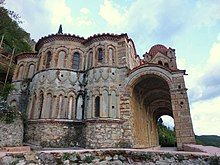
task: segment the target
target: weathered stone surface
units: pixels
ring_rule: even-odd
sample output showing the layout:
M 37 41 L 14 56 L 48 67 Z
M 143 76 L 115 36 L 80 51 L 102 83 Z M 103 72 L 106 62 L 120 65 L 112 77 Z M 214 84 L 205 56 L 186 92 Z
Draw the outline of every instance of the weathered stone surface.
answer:
M 76 124 L 63 121 L 52 121 L 54 122 L 47 121 L 49 122 L 43 121 L 45 122 L 33 122 L 28 124 L 27 129 L 27 134 L 25 135 L 28 143 L 35 143 L 36 145 L 40 145 L 44 147 L 70 147 L 68 146 L 75 147 L 83 147 L 85 146 L 84 137 L 84 125 L 82 124 L 77 125 L 77 122 Z
M 0 147 L 5 147 L 18 146 L 22 146 L 23 140 L 23 123 L 21 119 L 15 119 L 15 121 L 9 124 L 4 123 L 6 122 L 0 121 Z
M 115 124 L 114 121 L 108 123 L 108 121 L 107 121 L 103 123 L 99 123 L 99 121 L 96 122 L 98 123 L 90 123 L 86 124 L 85 130 L 86 138 L 86 146 L 89 148 L 102 148 L 117 147 L 119 146 L 117 146 L 122 138 L 121 128 L 121 124 L 116 122 Z
M 68 152 L 62 153 L 63 152 L 41 153 L 31 153 L 16 155 L 18 154 L 12 155 L 6 155 L 0 158 L 0 164 L 6 165 L 13 164 L 23 165 L 28 164 L 34 165 L 47 164 L 54 165 L 63 164 L 67 165 L 72 164 L 76 164 L 89 165 L 94 164 L 101 165 L 99 164 L 107 165 L 105 164 L 113 165 L 132 164 L 143 165 L 141 164 L 151 165 L 155 164 L 162 165 L 172 164 L 173 165 L 181 165 L 179 164 L 188 165 L 195 165 L 199 164 L 203 165 L 214 164 L 220 164 L 220 157 L 217 156 L 203 155 L 196 153 L 195 154 L 189 153 L 171 153 L 155 152 L 133 151 L 111 150 L 106 150 L 104 151 L 95 151 L 77 152 L 77 151 L 69 153 Z

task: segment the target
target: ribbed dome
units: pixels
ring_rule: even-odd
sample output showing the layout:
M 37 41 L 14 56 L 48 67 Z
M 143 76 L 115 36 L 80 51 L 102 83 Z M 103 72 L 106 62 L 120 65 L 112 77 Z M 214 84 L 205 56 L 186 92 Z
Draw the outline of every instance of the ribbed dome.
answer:
M 149 49 L 149 54 L 152 56 L 154 56 L 159 52 L 165 55 L 166 55 L 166 54 L 168 50 L 164 45 L 158 44 L 153 46 L 152 46 L 150 50 Z

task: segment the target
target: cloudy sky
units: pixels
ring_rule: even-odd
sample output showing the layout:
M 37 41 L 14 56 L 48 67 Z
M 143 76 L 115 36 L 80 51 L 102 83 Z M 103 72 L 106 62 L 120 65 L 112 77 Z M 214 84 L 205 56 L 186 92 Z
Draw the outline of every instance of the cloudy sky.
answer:
M 137 53 L 141 56 L 150 49 L 151 46 L 159 43 L 176 49 L 176 53 L 179 69 L 186 69 L 188 74 L 185 78 L 189 97 L 194 130 L 197 135 L 210 134 L 220 135 L 220 0 L 156 0 L 99 0 L 6 0 L 6 7 L 17 12 L 22 18 L 24 22 L 21 26 L 37 41 L 44 36 L 58 31 L 59 24 L 63 24 L 63 31 L 66 33 L 76 34 L 85 37 L 98 33 L 108 32 L 113 33 L 127 33 L 134 41 L 136 45 Z

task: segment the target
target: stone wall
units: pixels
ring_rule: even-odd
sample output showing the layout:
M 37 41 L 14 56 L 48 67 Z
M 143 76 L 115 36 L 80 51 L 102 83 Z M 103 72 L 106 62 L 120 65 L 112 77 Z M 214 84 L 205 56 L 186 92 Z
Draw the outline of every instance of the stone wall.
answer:
M 220 156 L 212 156 L 205 154 L 179 153 L 157 152 L 152 152 L 129 150 L 102 150 L 84 151 L 79 151 L 67 152 L 63 153 L 61 152 L 55 153 L 57 152 L 49 153 L 40 152 L 38 153 L 34 152 L 23 154 L 9 154 L 5 155 L 0 153 L 0 164 L 8 165 L 11 164 L 30 164 L 34 165 L 41 164 L 63 164 L 67 165 L 72 164 L 89 164 L 104 165 L 108 164 L 112 165 L 133 164 L 147 164 L 151 165 L 154 164 L 162 165 L 168 164 L 177 165 L 181 164 L 186 165 L 192 164 L 190 165 L 204 164 L 202 165 L 215 164 L 220 164 Z
M 21 146 L 23 141 L 23 123 L 21 119 L 15 119 L 13 123 L 8 124 L 4 123 L 6 122 L 0 121 L 0 147 L 18 146 Z
M 57 120 L 43 119 L 41 120 L 33 120 L 28 122 L 25 138 L 27 143 L 39 146 L 46 147 L 76 147 L 95 148 L 126 147 L 130 147 L 125 142 L 122 137 L 123 132 L 122 125 L 122 121 L 118 119 L 105 119 L 89 120 L 82 122 L 75 122 L 71 120 Z
M 84 147 L 85 142 L 84 141 L 84 125 L 81 123 L 76 123 L 72 121 L 67 122 L 69 121 L 44 120 L 40 121 L 36 121 L 30 121 L 27 127 L 27 133 L 25 136 L 26 141 L 31 144 L 43 146 L 41 147 L 70 147 L 77 146 Z
M 121 125 L 119 121 L 115 120 L 90 120 L 92 121 L 87 121 L 85 130 L 86 134 L 86 147 L 89 148 L 100 148 L 119 147 L 121 140 L 123 130 L 121 129 Z

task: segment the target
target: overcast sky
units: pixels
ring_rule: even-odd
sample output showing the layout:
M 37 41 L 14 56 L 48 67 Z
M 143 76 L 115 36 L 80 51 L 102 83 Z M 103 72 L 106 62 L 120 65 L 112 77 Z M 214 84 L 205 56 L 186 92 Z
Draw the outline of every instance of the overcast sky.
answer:
M 24 22 L 21 26 L 32 35 L 30 36 L 37 41 L 43 36 L 58 32 L 59 23 L 63 25 L 63 32 L 79 35 L 85 37 L 98 33 L 108 32 L 111 33 L 128 33 L 135 43 L 137 52 L 140 56 L 149 51 L 150 47 L 156 44 L 163 44 L 168 47 L 176 49 L 177 60 L 179 69 L 185 69 L 189 75 L 185 77 L 189 97 L 194 130 L 197 135 L 208 134 L 220 135 L 220 0 L 133 0 L 67 0 L 6 0 L 6 7 L 17 12 L 21 17 Z

